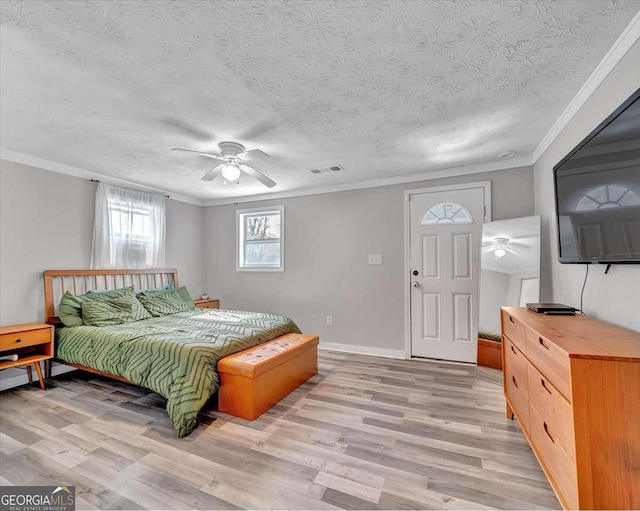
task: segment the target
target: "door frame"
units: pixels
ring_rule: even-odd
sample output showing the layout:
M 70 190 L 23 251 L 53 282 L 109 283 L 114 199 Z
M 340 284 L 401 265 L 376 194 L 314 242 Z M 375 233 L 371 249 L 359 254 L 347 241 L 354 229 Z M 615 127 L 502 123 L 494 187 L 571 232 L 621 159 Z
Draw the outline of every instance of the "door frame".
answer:
M 452 185 L 448 185 L 405 190 L 404 193 L 404 250 L 405 254 L 404 259 L 404 283 L 405 305 L 405 359 L 411 359 L 411 291 L 409 274 L 411 270 L 410 265 L 410 232 L 411 228 L 410 207 L 410 200 L 411 196 L 427 193 L 453 191 L 477 188 L 482 188 L 484 192 L 485 208 L 484 219 L 484 223 L 490 222 L 492 218 L 491 215 L 492 208 L 491 195 L 491 181 L 479 181 Z

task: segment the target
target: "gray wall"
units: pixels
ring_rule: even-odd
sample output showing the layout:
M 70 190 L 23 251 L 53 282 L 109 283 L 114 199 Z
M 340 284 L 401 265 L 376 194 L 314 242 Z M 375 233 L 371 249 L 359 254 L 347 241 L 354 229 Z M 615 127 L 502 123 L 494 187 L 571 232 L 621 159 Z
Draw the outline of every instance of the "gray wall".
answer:
M 586 269 L 585 265 L 562 265 L 558 263 L 556 220 L 554 210 L 553 167 L 640 86 L 640 40 L 629 51 L 591 96 L 534 166 L 535 183 L 536 213 L 542 216 L 542 233 L 541 300 L 553 301 L 579 307 L 581 290 Z M 604 266 L 590 266 L 590 273 L 584 295 L 584 309 L 588 315 L 640 331 L 640 265 L 615 265 L 608 275 L 604 275 Z
M 0 325 L 10 325 L 44 320 L 44 303 L 42 271 L 46 269 L 84 269 L 90 266 L 93 225 L 95 185 L 87 180 L 11 162 L 0 159 Z M 167 199 L 167 238 L 166 263 L 168 267 L 176 267 L 182 283 L 187 285 L 194 295 L 199 295 L 202 284 L 202 207 Z M 0 372 L 3 380 L 18 374 L 16 370 Z
M 500 323 L 500 307 L 508 305 L 507 298 L 511 274 L 484 269 L 482 269 L 480 283 L 481 289 L 479 302 L 479 330 L 494 333 L 500 333 L 501 328 Z
M 223 308 L 263 311 L 285 314 L 293 318 L 303 331 L 319 334 L 323 342 L 390 350 L 404 350 L 404 190 L 424 187 L 466 182 L 492 180 L 493 220 L 532 215 L 534 208 L 532 167 L 400 185 L 235 205 L 205 207 L 203 229 L 206 291 L 213 297 L 221 298 Z M 235 272 L 236 209 L 285 204 L 285 272 L 261 273 Z M 367 265 L 367 254 L 382 254 L 385 263 L 381 266 Z M 333 316 L 333 327 L 325 326 L 326 315 Z
M 203 207 L 168 199 L 166 203 L 166 267 L 175 268 L 178 270 L 179 285 L 186 285 L 193 298 L 199 297 L 202 292 L 204 284 L 203 279 L 203 245 L 202 241 Z
M 524 279 L 539 278 L 539 272 L 534 270 L 526 272 L 516 273 L 510 275 L 507 297 L 507 304 L 515 307 L 519 306 L 522 287 L 522 282 Z M 534 302 L 540 301 L 538 297 L 536 300 L 531 300 Z
M 42 271 L 46 269 L 84 269 L 90 266 L 93 226 L 95 185 L 87 180 L 11 162 L 0 160 L 0 325 L 6 325 L 44 320 L 44 305 Z M 168 199 L 166 209 L 166 266 L 177 268 L 181 283 L 187 285 L 194 295 L 199 295 L 202 284 L 202 207 Z

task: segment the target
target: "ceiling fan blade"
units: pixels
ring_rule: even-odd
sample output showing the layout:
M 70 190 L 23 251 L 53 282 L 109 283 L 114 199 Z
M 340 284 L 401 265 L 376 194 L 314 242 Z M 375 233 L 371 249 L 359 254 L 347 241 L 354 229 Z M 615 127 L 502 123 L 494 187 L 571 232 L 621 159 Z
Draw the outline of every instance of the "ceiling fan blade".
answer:
M 524 243 L 511 241 L 509 244 L 511 246 L 527 247 L 531 247 L 533 245 L 526 244 Z
M 504 247 L 502 249 L 519 257 L 523 257 L 523 255 L 511 249 Z
M 276 183 L 261 172 L 254 168 L 250 166 L 245 164 L 241 164 L 240 167 L 241 170 L 250 176 L 256 179 L 266 186 L 270 188 L 275 187 Z
M 223 165 L 218 165 L 213 168 L 201 178 L 201 180 L 206 181 L 211 181 L 215 179 L 219 175 Z
M 181 120 L 170 116 L 166 116 L 160 120 L 163 124 L 176 128 L 181 131 L 194 138 L 205 141 L 210 141 L 215 138 L 213 134 Z
M 194 153 L 200 155 L 204 156 L 224 162 L 226 162 L 226 160 L 217 155 L 212 154 L 198 151 L 180 148 L 172 148 L 172 151 L 177 151 Z
M 255 160 L 269 158 L 269 155 L 259 149 L 255 149 L 246 151 L 235 156 L 238 158 L 246 161 L 251 160 Z
M 239 135 L 239 140 L 252 140 L 261 136 L 271 131 L 278 126 L 277 124 L 270 122 L 264 121 L 266 122 L 261 122 L 248 129 L 248 130 Z

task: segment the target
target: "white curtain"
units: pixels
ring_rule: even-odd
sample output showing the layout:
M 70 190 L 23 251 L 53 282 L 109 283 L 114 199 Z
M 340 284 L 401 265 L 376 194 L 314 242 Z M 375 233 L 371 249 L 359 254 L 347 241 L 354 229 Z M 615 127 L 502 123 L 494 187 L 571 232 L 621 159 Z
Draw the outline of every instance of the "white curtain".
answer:
M 165 263 L 165 196 L 102 183 L 99 183 L 96 192 L 92 258 L 91 267 L 100 269 L 109 268 L 152 268 L 163 267 Z

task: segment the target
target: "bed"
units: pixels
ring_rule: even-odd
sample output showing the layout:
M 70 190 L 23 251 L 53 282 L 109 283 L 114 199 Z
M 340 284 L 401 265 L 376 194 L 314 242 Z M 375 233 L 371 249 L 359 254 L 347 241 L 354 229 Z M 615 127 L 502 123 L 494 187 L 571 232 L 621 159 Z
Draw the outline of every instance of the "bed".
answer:
M 492 368 L 502 370 L 502 357 L 501 334 L 487 331 L 480 331 L 478 334 L 478 347 L 477 364 L 483 366 Z
M 44 272 L 45 296 L 45 311 L 48 323 L 56 325 L 56 360 L 80 369 L 128 382 L 150 389 L 167 399 L 167 411 L 179 438 L 188 435 L 197 425 L 198 412 L 219 387 L 219 377 L 216 367 L 220 359 L 269 341 L 279 339 L 291 333 L 300 333 L 298 327 L 289 318 L 271 314 L 209 309 L 198 309 L 116 325 L 64 327 L 56 315 L 56 305 L 67 290 L 76 296 L 92 291 L 112 290 L 132 286 L 138 289 L 147 289 L 170 285 L 178 287 L 177 271 L 172 269 L 139 270 L 48 270 Z

